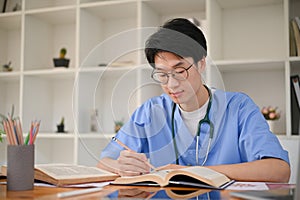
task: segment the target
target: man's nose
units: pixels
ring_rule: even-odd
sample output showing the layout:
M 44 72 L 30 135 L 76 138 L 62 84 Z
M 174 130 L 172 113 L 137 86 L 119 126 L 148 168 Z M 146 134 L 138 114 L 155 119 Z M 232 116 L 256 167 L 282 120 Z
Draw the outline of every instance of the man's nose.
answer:
M 167 85 L 169 88 L 173 88 L 179 85 L 179 80 L 175 79 L 173 74 L 169 74 L 168 82 Z

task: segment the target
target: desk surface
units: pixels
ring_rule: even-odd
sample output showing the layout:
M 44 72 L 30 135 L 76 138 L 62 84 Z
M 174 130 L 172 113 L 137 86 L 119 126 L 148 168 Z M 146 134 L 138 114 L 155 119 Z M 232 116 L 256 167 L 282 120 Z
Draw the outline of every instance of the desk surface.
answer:
M 194 197 L 200 195 L 204 199 L 236 199 L 231 197 L 230 196 L 230 190 L 215 191 L 204 189 L 181 188 L 165 188 L 153 187 L 131 186 L 123 186 L 109 185 L 104 187 L 101 191 L 84 195 L 74 196 L 67 198 L 58 198 L 57 194 L 61 192 L 76 190 L 81 190 L 78 188 L 67 188 L 49 187 L 35 186 L 33 190 L 25 191 L 7 191 L 6 185 L 0 185 L 0 199 L 6 199 L 10 200 L 23 199 L 52 200 L 57 199 L 63 200 L 72 199 L 78 200 L 79 199 L 96 199 L 98 200 L 105 197 L 109 197 L 110 199 L 119 198 L 133 198 L 148 199 L 152 198 L 167 199 L 174 199 L 176 196 L 170 196 L 172 192 L 177 191 L 183 195 L 189 193 L 194 193 Z M 275 189 L 279 188 L 291 188 L 292 186 L 286 184 L 285 183 L 283 187 L 276 184 L 268 186 Z M 192 196 L 180 196 L 186 198 L 192 198 Z

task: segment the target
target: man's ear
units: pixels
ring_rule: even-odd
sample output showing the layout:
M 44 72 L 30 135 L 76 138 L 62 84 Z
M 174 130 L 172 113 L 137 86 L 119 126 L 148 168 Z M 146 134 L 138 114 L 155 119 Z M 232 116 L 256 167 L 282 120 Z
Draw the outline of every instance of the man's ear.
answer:
M 201 73 L 205 70 L 206 66 L 206 59 L 204 56 L 202 59 L 197 62 L 198 69 L 199 73 Z

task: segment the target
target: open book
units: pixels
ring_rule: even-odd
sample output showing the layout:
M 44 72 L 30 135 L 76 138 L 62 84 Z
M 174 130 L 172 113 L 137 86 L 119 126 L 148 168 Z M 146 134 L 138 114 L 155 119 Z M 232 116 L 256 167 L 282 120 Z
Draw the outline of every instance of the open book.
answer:
M 184 186 L 205 188 L 218 189 L 223 189 L 233 182 L 225 175 L 208 168 L 199 166 L 195 166 L 191 167 L 188 167 L 180 169 L 175 169 L 156 171 L 151 172 L 151 173 L 138 176 L 127 177 L 125 176 L 117 178 L 111 184 L 130 185 L 140 185 L 159 186 L 163 187 L 172 185 L 173 186 Z
M 125 198 L 128 199 L 142 199 L 140 198 L 147 199 L 170 199 L 168 198 L 175 199 L 187 199 L 199 197 L 206 194 L 207 194 L 214 190 L 208 189 L 190 188 L 186 187 L 184 188 L 180 187 L 179 189 L 173 187 L 169 187 L 162 190 L 160 188 L 154 187 L 124 187 L 110 194 L 108 197 L 115 197 L 116 195 L 121 199 Z
M 37 180 L 52 184 L 58 186 L 78 184 L 89 183 L 93 182 L 110 181 L 116 179 L 119 175 L 94 167 L 90 167 L 78 165 L 64 164 L 41 164 L 39 165 L 35 165 L 34 177 L 36 181 Z M 4 175 L 6 175 L 6 166 L 2 166 L 1 170 Z
M 176 190 L 172 189 L 174 190 L 166 190 L 166 194 L 169 195 L 167 196 L 173 199 L 189 199 L 197 197 L 207 193 L 211 191 L 212 190 L 207 189 L 191 190 Z

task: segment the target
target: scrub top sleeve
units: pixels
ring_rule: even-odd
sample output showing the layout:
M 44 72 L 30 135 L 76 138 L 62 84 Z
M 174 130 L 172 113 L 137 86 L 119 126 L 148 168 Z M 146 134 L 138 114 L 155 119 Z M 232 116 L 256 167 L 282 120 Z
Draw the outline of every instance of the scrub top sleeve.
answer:
M 278 158 L 284 160 L 289 164 L 288 152 L 283 149 L 277 137 L 270 131 L 266 121 L 261 113 L 259 108 L 249 97 L 245 95 L 245 100 L 240 104 L 239 115 L 240 138 L 239 143 L 241 152 L 241 156 L 243 161 L 252 161 L 262 159 L 268 157 Z
M 100 159 L 102 159 L 106 157 L 112 158 L 113 159 L 117 159 L 119 156 L 121 151 L 123 150 L 122 147 L 115 142 L 111 141 L 102 151 L 100 157 Z

